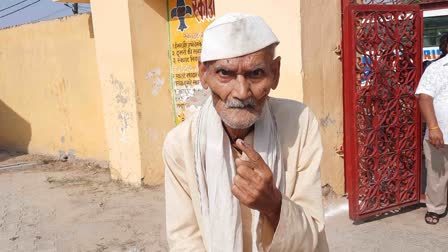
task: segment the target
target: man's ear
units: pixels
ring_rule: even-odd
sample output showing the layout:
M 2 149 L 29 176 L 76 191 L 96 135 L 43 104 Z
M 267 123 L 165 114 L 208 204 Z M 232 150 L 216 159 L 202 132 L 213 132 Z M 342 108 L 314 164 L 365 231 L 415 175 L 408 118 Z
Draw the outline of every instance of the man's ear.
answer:
M 199 76 L 201 84 L 204 89 L 208 89 L 208 85 L 206 81 L 207 69 L 207 65 L 202 62 L 198 61 Z
M 272 67 L 273 75 L 274 73 L 273 79 L 274 83 L 272 87 L 272 88 L 274 91 L 277 87 L 279 82 L 280 76 L 280 75 L 281 57 L 279 56 L 273 60 Z

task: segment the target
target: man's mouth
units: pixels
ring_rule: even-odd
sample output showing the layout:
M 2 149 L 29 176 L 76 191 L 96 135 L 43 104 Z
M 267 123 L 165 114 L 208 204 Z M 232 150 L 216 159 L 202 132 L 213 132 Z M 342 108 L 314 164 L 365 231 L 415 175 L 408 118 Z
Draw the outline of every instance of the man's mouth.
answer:
M 252 98 L 248 98 L 250 99 L 242 100 L 234 99 L 230 100 L 225 103 L 226 107 L 232 109 L 254 109 L 256 105 L 256 103 L 255 99 Z

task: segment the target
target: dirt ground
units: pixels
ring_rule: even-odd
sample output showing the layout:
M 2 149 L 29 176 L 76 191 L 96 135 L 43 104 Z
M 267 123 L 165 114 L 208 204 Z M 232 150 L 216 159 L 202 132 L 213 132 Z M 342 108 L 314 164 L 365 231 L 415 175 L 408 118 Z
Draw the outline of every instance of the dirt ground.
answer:
M 143 251 L 167 251 L 164 224 L 164 204 L 163 187 L 144 188 L 136 188 L 124 185 L 110 180 L 108 170 L 100 167 L 94 163 L 75 161 L 69 161 L 65 162 L 33 156 L 21 156 L 0 162 L 0 167 L 9 163 L 28 162 L 38 162 L 38 164 L 21 168 L 5 169 L 0 168 L 0 251 L 128 251 L 132 252 Z
M 146 251 L 154 252 L 167 250 L 164 222 L 164 196 L 163 187 L 152 187 L 134 188 L 110 180 L 108 170 L 92 162 L 70 160 L 65 162 L 47 157 L 27 155 L 11 157 L 0 154 L 0 251 L 127 251 L 131 252 Z M 355 223 L 349 220 L 347 202 L 345 198 L 333 196 L 326 199 L 326 234 L 331 251 L 448 251 L 448 218 L 441 219 L 440 224 L 433 226 L 427 225 L 423 219 L 425 208 L 406 209 L 371 221 Z M 19 163 L 15 168 L 8 166 Z

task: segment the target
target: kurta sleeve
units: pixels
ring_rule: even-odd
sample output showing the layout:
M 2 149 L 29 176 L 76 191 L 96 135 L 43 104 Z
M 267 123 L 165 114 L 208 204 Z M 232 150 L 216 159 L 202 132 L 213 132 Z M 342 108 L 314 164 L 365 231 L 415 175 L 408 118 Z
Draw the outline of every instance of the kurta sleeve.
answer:
M 440 93 L 440 91 L 443 87 L 444 83 L 440 78 L 441 75 L 435 67 L 435 65 L 430 65 L 423 74 L 421 78 L 418 86 L 416 90 L 416 95 L 425 94 L 430 96 L 434 98 Z
M 315 251 L 328 251 L 328 247 L 324 230 L 324 220 L 322 202 L 322 195 L 320 177 L 320 164 L 322 153 L 322 147 L 318 124 L 317 120 L 309 110 L 306 110 L 305 117 L 300 119 L 301 129 L 299 132 L 301 136 L 297 167 L 295 181 L 289 182 L 293 188 L 291 197 L 283 195 L 280 217 L 269 251 L 275 252 L 280 251 L 298 251 L 302 252 Z
M 168 244 L 171 252 L 200 251 L 206 251 L 202 239 L 198 223 L 195 215 L 191 197 L 187 182 L 185 168 L 183 164 L 182 152 L 176 154 L 176 143 L 168 136 L 165 142 L 163 152 L 163 157 L 165 165 L 165 189 L 166 211 L 166 227 Z

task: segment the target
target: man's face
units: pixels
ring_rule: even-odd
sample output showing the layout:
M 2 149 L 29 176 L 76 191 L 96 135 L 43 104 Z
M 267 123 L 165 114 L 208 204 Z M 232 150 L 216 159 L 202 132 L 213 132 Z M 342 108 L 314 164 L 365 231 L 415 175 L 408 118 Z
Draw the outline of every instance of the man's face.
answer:
M 260 116 L 264 105 L 271 89 L 276 89 L 279 79 L 280 57 L 273 59 L 275 46 L 271 46 L 251 54 L 235 58 L 199 63 L 199 72 L 202 85 L 205 89 L 210 88 L 212 92 L 214 107 L 224 123 L 231 128 L 236 129 L 243 129 L 248 128 L 254 124 Z

